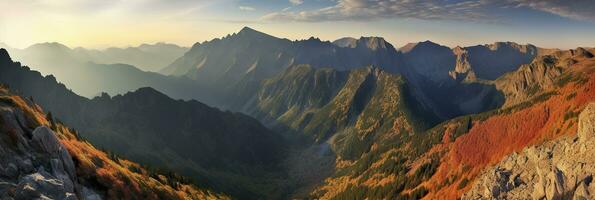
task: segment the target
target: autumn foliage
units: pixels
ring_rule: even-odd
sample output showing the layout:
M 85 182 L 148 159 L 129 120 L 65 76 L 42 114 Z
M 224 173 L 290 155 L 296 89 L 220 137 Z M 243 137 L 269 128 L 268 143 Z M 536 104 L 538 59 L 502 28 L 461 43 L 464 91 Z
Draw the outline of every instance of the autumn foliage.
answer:
M 595 100 L 595 75 L 592 62 L 567 72 L 578 78 L 553 91 L 549 91 L 541 96 L 534 97 L 539 100 L 530 101 L 524 105 L 510 108 L 508 112 L 499 113 L 482 120 L 473 121 L 472 127 L 467 134 L 462 135 L 446 146 L 447 152 L 443 158 L 436 174 L 426 183 L 431 186 L 431 192 L 425 199 L 455 199 L 463 194 L 471 185 L 466 182 L 475 178 L 484 168 L 496 164 L 507 155 L 519 151 L 528 146 L 538 144 L 564 135 L 577 133 L 576 116 L 571 113 L 577 113 L 590 101 Z
M 78 182 L 87 187 L 95 190 L 108 199 L 207 199 L 229 199 L 229 197 L 215 193 L 206 189 L 200 189 L 188 182 L 179 182 L 179 177 L 172 175 L 168 176 L 156 173 L 148 170 L 136 163 L 106 153 L 97 149 L 87 142 L 80 139 L 75 130 L 65 126 L 52 117 L 46 116 L 41 108 L 29 100 L 25 100 L 19 96 L 10 94 L 6 88 L 0 86 L 0 101 L 5 104 L 8 104 L 23 112 L 26 119 L 27 127 L 35 127 L 44 125 L 52 128 L 62 143 L 67 149 L 72 157 L 75 164 Z M 10 129 L 11 127 L 0 125 L 1 129 Z M 11 137 L 11 130 L 3 130 Z M 12 138 L 15 140 L 19 138 Z

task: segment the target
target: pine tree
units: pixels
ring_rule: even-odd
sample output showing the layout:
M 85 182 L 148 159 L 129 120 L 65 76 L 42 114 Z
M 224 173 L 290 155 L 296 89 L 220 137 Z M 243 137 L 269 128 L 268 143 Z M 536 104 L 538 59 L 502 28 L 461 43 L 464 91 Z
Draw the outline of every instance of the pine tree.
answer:
M 56 126 L 53 116 L 51 112 L 48 112 L 46 116 L 46 119 L 49 123 L 50 121 L 50 129 L 55 130 L 56 130 Z

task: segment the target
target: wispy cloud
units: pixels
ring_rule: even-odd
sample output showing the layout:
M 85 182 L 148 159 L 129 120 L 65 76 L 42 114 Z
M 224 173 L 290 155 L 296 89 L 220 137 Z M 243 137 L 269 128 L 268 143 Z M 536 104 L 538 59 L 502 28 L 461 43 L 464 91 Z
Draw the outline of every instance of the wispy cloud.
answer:
M 595 21 L 595 1 L 591 0 L 515 0 L 512 2 L 517 3 L 517 6 L 523 6 L 542 11 L 547 12 L 561 16 L 570 18 L 574 19 L 590 21 Z
M 246 6 L 239 6 L 239 9 L 243 11 L 255 11 L 256 9 L 254 7 Z
M 550 13 L 574 19 L 595 21 L 595 2 L 592 0 L 467 0 L 461 1 L 441 0 L 337 0 L 335 5 L 328 7 L 302 11 L 284 10 L 267 14 L 261 18 L 262 20 L 275 21 L 301 21 L 308 22 L 331 21 L 347 21 L 370 20 L 392 18 L 410 18 L 428 20 L 454 20 L 477 21 L 498 21 L 498 17 L 493 14 L 495 9 L 511 9 L 523 7 Z
M 290 3 L 294 5 L 300 5 L 304 3 L 304 1 L 302 0 L 289 0 Z

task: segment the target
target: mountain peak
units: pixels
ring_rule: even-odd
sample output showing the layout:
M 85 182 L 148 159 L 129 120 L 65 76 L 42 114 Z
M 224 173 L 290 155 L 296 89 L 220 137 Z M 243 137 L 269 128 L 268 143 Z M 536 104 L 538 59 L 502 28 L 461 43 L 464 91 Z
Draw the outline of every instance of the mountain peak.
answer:
M 133 92 L 135 93 L 144 94 L 161 95 L 165 95 L 155 89 L 151 87 L 142 87 Z
M 444 46 L 441 45 L 428 40 L 422 42 L 411 44 L 411 43 L 405 46 L 409 49 L 406 52 L 421 51 L 425 51 L 432 50 L 430 51 L 441 50 L 450 51 L 452 50 L 448 47 Z M 404 49 L 407 50 L 404 46 L 403 48 L 400 49 Z
M 406 53 L 412 50 L 418 43 L 409 43 L 405 45 L 398 49 L 402 52 L 405 53 Z
M 428 40 L 421 42 L 417 43 L 418 47 L 419 45 L 426 46 L 443 46 L 441 45 L 436 43 L 429 40 Z
M 345 48 L 355 48 L 357 45 L 357 39 L 350 37 L 345 37 L 336 40 L 332 42 L 334 45 Z
M 0 50 L 0 62 L 3 62 L 1 63 L 12 61 L 12 60 L 6 49 L 2 48 Z
M 144 101 L 156 102 L 165 101 L 172 98 L 155 89 L 151 87 L 141 87 L 134 91 L 131 91 L 126 93 L 122 95 L 117 95 L 111 98 L 122 99 L 134 99 Z
M 380 37 L 361 37 L 359 40 L 359 42 L 365 44 L 367 48 L 374 50 L 383 49 L 387 49 L 388 46 L 387 43 L 384 38 Z
M 508 41 L 506 42 L 496 42 L 492 44 L 488 44 L 484 46 L 488 47 L 490 50 L 495 51 L 504 48 L 512 49 L 516 49 L 522 52 L 526 52 L 530 51 L 535 50 L 538 48 L 533 45 L 529 44 L 524 45 L 513 42 Z
M 70 50 L 70 48 L 60 43 L 56 42 L 47 42 L 43 43 L 40 43 L 34 44 L 28 47 L 27 49 L 43 49 L 60 50 L 65 51 Z
M 340 47 L 349 48 L 360 48 L 364 47 L 372 50 L 385 49 L 389 47 L 390 45 L 381 37 L 360 37 L 360 39 L 356 39 L 351 37 L 346 37 L 334 41 L 333 44 Z
M 244 27 L 235 35 L 242 38 L 275 38 L 275 37 L 262 32 L 256 30 L 249 27 Z
M 587 58 L 592 58 L 594 57 L 593 53 L 590 52 L 584 48 L 580 47 L 576 48 L 578 49 L 570 50 L 572 56 L 582 57 Z
M 239 34 L 265 34 L 261 32 L 246 26 L 247 27 L 243 27 L 238 33 Z
M 240 31 L 241 32 L 259 32 L 257 31 L 256 30 L 251 28 L 247 26 L 243 27 Z

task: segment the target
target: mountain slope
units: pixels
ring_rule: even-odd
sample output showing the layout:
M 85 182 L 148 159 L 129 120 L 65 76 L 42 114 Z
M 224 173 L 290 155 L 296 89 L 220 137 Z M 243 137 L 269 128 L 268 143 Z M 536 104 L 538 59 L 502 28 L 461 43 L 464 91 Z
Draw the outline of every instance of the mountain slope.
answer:
M 220 111 L 196 101 L 173 100 L 151 88 L 143 88 L 133 92 L 112 97 L 105 95 L 92 99 L 83 98 L 68 90 L 64 85 L 58 84 L 52 76 L 43 77 L 38 73 L 11 61 L 6 51 L 0 51 L 0 81 L 25 95 L 30 96 L 64 122 L 81 131 L 81 135 L 93 143 L 139 162 L 174 170 L 197 179 L 204 180 L 206 184 L 240 197 L 253 198 L 263 195 L 281 195 L 281 191 L 273 191 L 275 183 L 269 178 L 260 179 L 259 177 L 280 177 L 278 164 L 285 151 L 283 139 L 263 126 L 257 121 L 242 114 Z
M 464 48 L 468 54 L 468 62 L 474 71 L 477 78 L 488 80 L 493 80 L 508 72 L 515 71 L 520 65 L 529 63 L 536 57 L 552 51 L 547 49 L 542 49 L 532 45 L 521 45 L 511 42 L 498 42 L 493 44 L 472 46 Z
M 535 95 L 538 91 L 545 90 L 550 90 L 560 84 L 556 82 L 556 79 L 576 63 L 585 61 L 587 62 L 594 57 L 593 53 L 583 48 L 579 48 L 575 50 L 562 51 L 537 57 L 536 59 L 529 64 L 521 66 L 517 71 L 506 74 L 494 81 L 496 86 L 496 87 L 503 92 L 506 97 L 506 101 L 504 105 L 506 107 L 516 104 L 524 100 Z M 571 74 L 566 74 L 562 81 L 568 81 L 574 76 Z
M 255 100 L 243 105 L 245 112 L 250 113 L 263 121 L 275 124 L 282 128 L 287 128 L 309 136 L 318 143 L 326 141 L 336 133 L 349 132 L 354 128 L 363 135 L 384 129 L 385 126 L 392 126 L 392 122 L 397 118 L 405 116 L 409 107 L 403 107 L 406 97 L 404 97 L 405 82 L 402 77 L 388 73 L 374 67 L 370 67 L 348 71 L 339 71 L 327 68 L 316 69 L 308 65 L 297 65 L 289 68 L 279 76 L 264 81 L 260 89 L 255 95 Z
M 290 134 L 297 134 L 308 138 L 313 144 L 307 142 L 299 154 L 290 156 L 290 160 L 298 160 L 309 159 L 313 166 L 294 164 L 290 168 L 291 173 L 316 170 L 321 172 L 318 177 L 303 176 L 320 180 L 326 178 L 359 176 L 365 168 L 369 167 L 370 161 L 377 159 L 383 154 L 417 134 L 437 123 L 437 118 L 419 106 L 415 100 L 411 98 L 406 81 L 400 76 L 386 72 L 374 67 L 369 67 L 347 71 L 339 71 L 328 68 L 317 69 L 307 65 L 297 65 L 289 68 L 282 74 L 271 79 L 265 80 L 252 101 L 244 106 L 246 112 L 270 124 L 278 130 L 289 130 Z M 316 189 L 316 194 L 300 194 L 298 190 L 293 194 L 295 198 L 331 198 L 322 192 L 328 188 L 321 189 Z M 321 183 L 314 182 L 310 187 Z M 316 188 L 309 188 L 310 192 Z
M 514 70 L 522 64 L 526 64 L 535 56 L 546 51 L 530 45 L 520 45 L 513 43 L 498 43 L 490 45 L 452 49 L 429 41 L 422 42 L 409 45 L 407 51 L 398 52 L 390 43 L 379 37 L 343 38 L 332 43 L 313 38 L 300 41 L 292 41 L 268 35 L 249 28 L 244 28 L 239 33 L 193 46 L 189 52 L 165 69 L 164 73 L 186 76 L 196 81 L 197 85 L 203 86 L 196 92 L 214 99 L 199 98 L 210 105 L 237 110 L 239 101 L 253 101 L 251 98 L 263 81 L 281 74 L 290 66 L 305 64 L 317 68 L 332 68 L 341 71 L 373 66 L 388 72 L 402 75 L 409 83 L 413 96 L 426 108 L 443 120 L 462 115 L 476 113 L 496 108 L 502 104 L 502 97 L 493 86 L 474 80 L 485 78 L 483 74 L 492 74 L 495 78 L 506 72 Z M 452 98 L 439 98 L 452 93 L 460 94 Z M 501 70 L 494 73 L 488 70 Z M 490 63 L 490 59 L 498 62 Z M 477 72 L 483 76 L 477 77 Z
M 441 159 L 435 175 L 426 184 L 431 190 L 429 198 L 440 196 L 454 197 L 459 196 L 469 188 L 470 184 L 483 169 L 500 161 L 504 156 L 528 146 L 550 140 L 564 135 L 576 133 L 576 113 L 589 103 L 595 99 L 595 94 L 592 90 L 595 85 L 594 68 L 595 64 L 593 59 L 584 59 L 574 63 L 561 75 L 554 78 L 557 83 L 553 88 L 539 90 L 529 100 L 504 109 L 472 116 L 469 129 L 463 134 L 445 133 L 444 137 L 453 142 L 444 142 L 443 147 L 437 146 L 437 150 L 445 153 Z M 568 54 L 562 50 L 561 54 Z M 569 80 L 565 75 L 571 76 Z M 453 135 L 458 136 L 454 140 Z
M 69 199 L 167 199 L 227 199 L 229 198 L 205 189 L 200 189 L 190 184 L 179 177 L 172 174 L 165 176 L 148 170 L 135 163 L 105 153 L 97 149 L 88 143 L 79 139 L 75 131 L 55 121 L 49 116 L 45 116 L 41 108 L 30 101 L 10 93 L 4 88 L 0 86 L 0 149 L 2 153 L 0 169 L 0 181 L 2 185 L 0 189 L 0 198 L 5 199 L 32 199 L 36 198 Z
M 459 197 L 470 188 L 476 177 L 486 168 L 497 163 L 505 156 L 529 146 L 570 134 L 576 133 L 578 111 L 582 110 L 589 102 L 595 101 L 595 92 L 591 89 L 595 87 L 594 59 L 578 59 L 561 75 L 554 78 L 555 82 L 561 83 L 549 89 L 540 89 L 528 100 L 510 107 L 473 115 L 468 115 L 445 121 L 430 129 L 410 132 L 396 121 L 391 131 L 377 134 L 386 136 L 381 140 L 376 140 L 371 149 L 353 161 L 337 160 L 336 171 L 311 193 L 314 198 L 331 199 L 356 198 L 390 199 L 413 198 L 435 199 L 440 198 L 454 199 Z M 565 78 L 566 74 L 572 78 Z
M 467 47 L 456 47 L 452 49 L 429 41 L 411 43 L 402 48 L 403 56 L 406 63 L 404 67 L 408 70 L 435 82 L 444 82 L 450 79 L 459 80 L 466 79 L 469 74 L 469 80 L 481 79 L 479 80 L 494 80 L 508 72 L 517 70 L 521 65 L 529 63 L 538 56 L 553 52 L 556 50 L 539 48 L 532 45 L 522 45 L 511 42 L 497 42 L 493 44 L 471 46 Z
M 257 85 L 263 80 L 279 74 L 291 65 L 307 64 L 317 68 L 330 66 L 340 70 L 347 70 L 372 65 L 390 71 L 395 71 L 398 63 L 395 55 L 399 53 L 387 42 L 381 38 L 362 38 L 356 41 L 354 48 L 337 46 L 332 43 L 313 38 L 307 40 L 295 41 L 277 38 L 246 27 L 239 32 L 220 39 L 216 39 L 201 44 L 197 43 L 183 56 L 161 72 L 161 73 L 187 76 L 210 89 L 213 95 L 224 94 L 218 102 L 212 102 L 215 105 L 227 99 L 225 95 L 237 93 L 237 87 L 248 84 Z
M 592 179 L 595 174 L 595 153 L 594 145 L 595 133 L 595 102 L 591 102 L 579 115 L 577 135 L 567 136 L 536 146 L 529 147 L 518 153 L 514 153 L 504 158 L 501 162 L 482 173 L 472 187 L 462 198 L 467 199 L 493 198 L 504 199 L 591 199 L 595 188 Z

